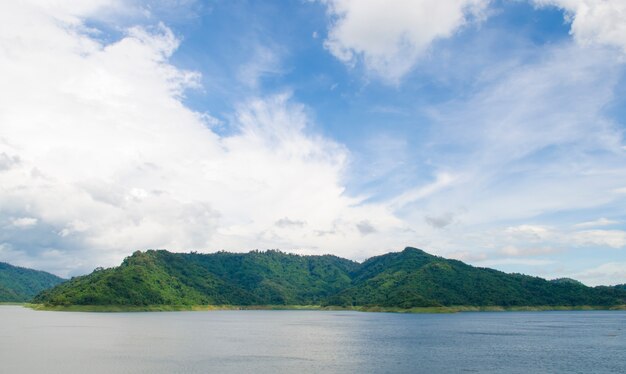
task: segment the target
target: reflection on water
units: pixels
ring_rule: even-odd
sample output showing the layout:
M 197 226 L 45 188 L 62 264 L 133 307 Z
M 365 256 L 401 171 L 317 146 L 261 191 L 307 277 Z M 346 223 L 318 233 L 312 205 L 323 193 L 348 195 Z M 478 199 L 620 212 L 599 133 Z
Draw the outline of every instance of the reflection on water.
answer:
M 435 372 L 528 373 L 591 373 L 626 373 L 626 312 L 521 312 L 511 313 L 402 314 L 312 311 L 234 311 L 135 313 L 92 313 L 38 312 L 16 306 L 0 306 L 0 373 L 274 373 L 279 372 L 302 373 L 431 373 Z

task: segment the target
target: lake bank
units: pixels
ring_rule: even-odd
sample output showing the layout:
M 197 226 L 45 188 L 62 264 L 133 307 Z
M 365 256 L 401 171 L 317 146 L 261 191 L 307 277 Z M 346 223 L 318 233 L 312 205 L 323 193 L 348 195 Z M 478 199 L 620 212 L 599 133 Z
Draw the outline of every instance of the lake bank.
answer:
M 609 306 L 514 306 L 510 307 L 496 306 L 458 306 L 424 307 L 407 308 L 391 307 L 367 306 L 343 307 L 337 306 L 301 305 L 251 305 L 247 306 L 227 305 L 159 305 L 137 306 L 109 305 L 76 305 L 58 306 L 39 304 L 17 304 L 34 310 L 49 311 L 78 312 L 157 312 L 180 311 L 214 311 L 237 310 L 308 310 L 331 311 L 346 311 L 392 313 L 428 313 L 432 314 L 470 312 L 509 312 L 532 311 L 559 311 L 626 310 L 626 305 Z

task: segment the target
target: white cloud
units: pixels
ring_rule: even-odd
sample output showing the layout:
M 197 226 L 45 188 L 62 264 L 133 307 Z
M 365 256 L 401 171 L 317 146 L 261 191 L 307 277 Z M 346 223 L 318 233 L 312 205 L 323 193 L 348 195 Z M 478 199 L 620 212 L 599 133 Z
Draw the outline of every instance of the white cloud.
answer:
M 625 284 L 626 282 L 626 262 L 609 262 L 593 268 L 582 271 L 572 275 L 573 278 L 583 281 L 586 284 L 591 286 Z
M 374 233 L 377 231 L 375 227 L 368 221 L 367 220 L 363 220 L 363 221 L 357 223 L 356 226 L 358 230 L 363 236 Z
M 307 253 L 333 252 L 356 259 L 400 247 L 410 241 L 403 224 L 383 206 L 359 204 L 360 200 L 346 196 L 342 181 L 348 153 L 344 147 L 314 132 L 304 106 L 294 103 L 287 94 L 241 101 L 231 121 L 236 133 L 225 137 L 217 135 L 205 123 L 207 114 L 194 113 L 180 102 L 185 90 L 197 86 L 198 74 L 176 68 L 167 61 L 179 43 L 167 26 L 129 28 L 120 40 L 106 44 L 93 37 L 93 32 L 82 27 L 81 16 L 107 5 L 102 1 L 74 9 L 70 1 L 52 9 L 38 4 L 3 2 L 0 6 L 0 118 L 2 124 L 0 186 L 0 221 L 8 222 L 13 217 L 37 217 L 36 226 L 31 219 L 13 222 L 29 228 L 28 239 L 14 230 L 0 230 L 1 260 L 43 268 L 65 276 L 115 264 L 135 249 L 166 248 L 173 250 L 242 250 L 256 248 L 279 248 Z M 286 217 L 296 217 L 307 225 L 275 225 Z
M 506 256 L 522 257 L 531 256 L 550 254 L 557 252 L 560 250 L 550 247 L 521 247 L 510 245 L 504 247 L 498 252 Z
M 41 12 L 41 15 L 51 16 L 67 24 L 78 25 L 82 23 L 80 17 L 90 16 L 102 11 L 109 9 L 118 9 L 122 7 L 123 1 L 117 0 L 61 0 L 57 1 L 35 0 L 26 0 L 21 2 L 23 4 L 22 9 L 30 8 L 29 11 L 34 12 Z M 15 7 L 16 10 L 20 8 Z
M 484 20 L 487 16 L 490 0 L 424 0 L 420 1 L 402 0 L 385 1 L 381 0 L 319 0 L 325 4 L 331 21 L 325 47 L 338 59 L 350 66 L 362 63 L 368 71 L 372 72 L 391 82 L 396 83 L 413 68 L 420 57 L 427 53 L 429 47 L 437 40 L 451 37 L 472 20 Z M 626 2 L 619 0 L 528 0 L 538 6 L 557 6 L 566 12 L 566 20 L 571 23 L 571 33 L 577 42 L 584 46 L 597 45 L 617 47 L 626 52 Z
M 553 216 L 563 214 L 575 217 L 588 210 L 623 206 L 623 196 L 626 160 L 623 150 L 623 125 L 607 117 L 606 108 L 616 101 L 615 87 L 623 75 L 618 53 L 603 42 L 577 43 L 568 40 L 559 44 L 533 45 L 524 51 L 524 59 L 517 54 L 511 60 L 494 62 L 481 70 L 482 78 L 469 98 L 462 96 L 456 101 L 447 101 L 439 108 L 426 108 L 433 122 L 432 131 L 421 145 L 429 160 L 423 165 L 408 157 L 405 165 L 418 164 L 424 168 L 418 173 L 433 175 L 432 180 L 402 192 L 388 201 L 388 206 L 406 222 L 420 241 L 420 246 L 436 253 L 451 253 L 460 247 L 464 258 L 486 253 L 490 258 L 513 257 L 519 263 L 526 256 L 545 256 L 557 253 L 565 259 L 570 248 L 589 250 L 612 248 L 621 244 L 621 233 L 578 233 L 585 227 L 563 228 Z M 368 69 L 393 81 L 409 71 L 419 57 L 401 56 L 403 66 L 392 70 L 396 35 L 402 35 L 403 15 L 391 22 L 377 22 L 398 7 L 399 2 L 385 3 L 376 13 L 363 2 L 337 2 L 328 2 L 334 21 L 331 25 L 327 45 L 332 54 L 348 64 L 364 63 Z M 445 212 L 454 212 L 454 225 L 447 225 L 445 232 L 436 229 L 437 223 L 445 224 Z M 416 49 L 408 48 L 402 53 L 413 53 Z M 523 224 L 527 222 L 539 222 L 543 224 Z M 506 221 L 509 227 L 500 227 Z
M 322 0 L 327 6 L 328 13 L 332 20 L 325 46 L 338 59 L 351 66 L 362 62 L 368 70 L 391 82 L 396 82 L 412 68 L 419 57 L 425 53 L 432 42 L 438 39 L 450 37 L 471 19 L 482 18 L 490 0 L 424 0 L 420 1 L 402 0 Z
M 614 248 L 621 248 L 626 247 L 626 231 L 618 230 L 585 230 L 574 233 L 572 240 L 578 244 L 584 246 L 594 245 L 601 246 L 606 246 Z
M 544 240 L 552 236 L 552 231 L 550 228 L 542 226 L 525 224 L 523 225 L 508 227 L 504 230 L 506 233 L 514 237 L 520 238 L 527 241 L 539 241 Z
M 472 98 L 454 103 L 447 103 L 437 111 L 432 110 L 432 117 L 437 123 L 428 150 L 433 164 L 449 173 L 464 177 L 447 188 L 443 194 L 434 194 L 425 202 L 427 210 L 437 212 L 454 211 L 462 206 L 467 209 L 460 222 L 487 225 L 502 222 L 524 222 L 550 212 L 581 210 L 615 202 L 621 196 L 607 192 L 623 187 L 626 174 L 624 153 L 620 151 L 622 132 L 620 125 L 606 118 L 603 111 L 607 104 L 614 100 L 614 86 L 619 76 L 614 53 L 599 49 L 587 50 L 576 45 L 566 44 L 539 51 L 541 58 L 535 63 L 519 65 L 485 84 Z
M 603 217 L 596 220 L 579 223 L 574 225 L 574 227 L 581 228 L 585 228 L 603 226 L 608 226 L 616 224 L 620 223 L 618 222 L 620 221 L 611 220 Z
M 306 222 L 298 220 L 293 220 L 286 217 L 284 217 L 275 222 L 275 225 L 279 227 L 304 227 L 306 224 Z
M 437 253 L 448 253 L 459 250 L 478 254 L 486 252 L 489 258 L 550 255 L 557 252 L 559 257 L 574 261 L 567 253 L 572 249 L 590 251 L 608 249 L 620 244 L 620 233 L 601 235 L 576 234 L 582 227 L 562 227 L 559 217 L 579 217 L 611 207 L 619 214 L 625 202 L 622 195 L 611 192 L 624 187 L 626 156 L 621 149 L 623 136 L 622 125 L 607 118 L 605 108 L 615 100 L 615 84 L 619 82 L 621 69 L 615 52 L 602 48 L 586 48 L 569 41 L 563 44 L 537 47 L 532 63 L 505 63 L 508 67 L 482 83 L 472 97 L 446 103 L 439 108 L 428 108 L 434 123 L 432 134 L 421 147 L 428 158 L 428 164 L 420 166 L 441 177 L 389 200 L 389 205 L 414 231 L 422 247 Z M 444 232 L 429 225 L 425 217 L 440 217 L 447 212 L 454 212 L 454 225 L 448 225 Z
M 502 259 L 498 259 L 481 261 L 477 261 L 475 264 L 482 267 L 491 267 L 505 265 L 514 265 L 537 266 L 543 266 L 553 264 L 556 262 L 552 260 L 529 259 L 515 258 L 504 258 Z
M 37 217 L 26 238 L 16 230 L 0 230 L 0 259 L 45 268 L 64 275 L 115 264 L 134 249 L 156 248 L 212 250 L 223 249 L 279 248 L 307 253 L 329 252 L 357 259 L 412 245 L 437 253 L 462 248 L 458 258 L 485 259 L 483 251 L 506 249 L 505 256 L 535 255 L 539 249 L 571 245 L 623 247 L 623 233 L 607 230 L 569 231 L 550 226 L 522 224 L 544 214 L 603 206 L 623 197 L 619 192 L 626 176 L 620 131 L 601 114 L 613 97 L 617 73 L 614 54 L 602 49 L 583 49 L 573 45 L 551 47 L 529 66 L 513 66 L 492 78 L 466 103 L 448 103 L 433 115 L 434 127 L 422 144 L 432 166 L 432 180 L 407 189 L 381 204 L 368 204 L 345 193 L 344 176 L 351 156 L 345 147 L 317 134 L 305 108 L 284 94 L 242 100 L 229 120 L 235 134 L 222 137 L 212 130 L 215 120 L 210 113 L 194 113 L 180 101 L 187 89 L 198 86 L 199 74 L 174 67 L 168 60 L 180 42 L 166 26 L 127 29 L 121 39 L 107 44 L 94 36 L 97 30 L 87 30 L 81 20 L 108 7 L 123 7 L 117 2 L 65 2 L 53 9 L 33 2 L 0 2 L 0 166 L 0 221 L 4 227 L 17 217 Z M 339 52 L 351 53 L 344 61 L 364 60 L 370 70 L 394 80 L 407 72 L 432 41 L 452 34 L 467 21 L 467 3 L 483 9 L 486 2 L 432 2 L 435 11 L 451 5 L 454 10 L 442 22 L 449 28 L 416 36 L 422 26 L 406 19 L 421 16 L 411 13 L 398 18 L 397 30 L 377 36 L 351 34 L 352 27 L 363 27 L 350 11 L 357 2 L 327 2 L 336 19 L 329 40 Z M 392 17 L 402 10 L 402 2 L 393 2 L 384 11 L 362 17 Z M 400 168 L 413 161 L 407 157 L 400 165 L 395 153 L 377 169 Z M 254 84 L 266 71 L 254 68 L 239 77 Z M 509 228 L 493 229 L 506 221 Z M 382 25 L 373 21 L 372 30 Z
M 442 229 L 449 225 L 453 223 L 454 219 L 454 215 L 450 212 L 446 212 L 438 216 L 428 215 L 425 216 L 425 222 L 431 226 L 435 228 Z
M 437 174 L 433 182 L 407 191 L 392 199 L 388 204 L 395 209 L 399 209 L 407 205 L 426 198 L 443 190 L 453 185 L 459 178 L 449 173 L 443 172 Z
M 467 261 L 471 262 L 484 261 L 489 257 L 486 253 L 478 253 L 470 251 L 454 251 L 452 252 L 445 253 L 445 257 L 462 261 Z
M 262 78 L 269 75 L 274 75 L 282 73 L 280 58 L 276 46 L 272 49 L 262 45 L 257 45 L 254 49 L 249 62 L 240 67 L 238 73 L 238 77 L 241 82 L 250 88 L 254 89 L 258 88 Z
M 12 220 L 10 225 L 13 227 L 20 228 L 26 228 L 31 227 L 36 225 L 38 221 L 36 218 L 30 217 L 19 217 L 21 218 L 16 218 Z
M 18 164 L 19 164 L 20 160 L 18 156 L 12 156 L 5 154 L 7 153 L 2 152 L 1 154 L 0 152 L 0 172 L 4 171 L 2 170 L 7 170 Z
M 571 33 L 578 42 L 584 45 L 595 44 L 607 45 L 620 48 L 626 52 L 626 2 L 622 0 L 531 0 L 536 4 L 540 6 L 556 6 L 563 9 L 567 12 L 566 17 L 571 23 Z

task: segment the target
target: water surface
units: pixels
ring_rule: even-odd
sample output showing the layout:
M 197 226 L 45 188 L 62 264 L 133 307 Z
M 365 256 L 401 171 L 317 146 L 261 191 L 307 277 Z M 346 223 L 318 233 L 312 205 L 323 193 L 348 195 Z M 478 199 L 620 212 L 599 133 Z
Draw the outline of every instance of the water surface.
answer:
M 7 373 L 265 373 L 505 373 L 626 373 L 626 311 L 527 312 L 434 314 L 399 314 L 321 311 L 228 311 L 141 313 L 91 313 L 35 311 L 17 306 L 0 306 L 0 373 Z

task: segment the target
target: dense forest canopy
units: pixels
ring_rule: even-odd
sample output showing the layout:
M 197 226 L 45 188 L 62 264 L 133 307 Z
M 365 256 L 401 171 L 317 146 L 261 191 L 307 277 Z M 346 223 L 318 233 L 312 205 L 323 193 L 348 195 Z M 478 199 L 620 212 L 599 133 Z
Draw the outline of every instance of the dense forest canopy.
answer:
M 50 288 L 64 281 L 65 280 L 47 272 L 34 270 L 15 266 L 0 262 L 0 302 L 22 302 L 31 300 L 36 295 L 43 290 Z
M 310 305 L 399 307 L 404 308 L 438 306 L 575 306 L 579 305 L 610 306 L 626 304 L 626 290 L 623 286 L 611 287 L 588 287 L 575 280 L 564 278 L 551 281 L 521 274 L 508 274 L 491 269 L 474 267 L 460 261 L 434 256 L 414 247 L 371 258 L 360 264 L 356 262 L 330 255 L 318 256 L 302 256 L 273 250 L 244 253 L 219 252 L 211 254 L 185 253 L 173 253 L 163 250 L 138 251 L 124 260 L 120 266 L 108 269 L 98 269 L 88 275 L 74 278 L 36 296 L 35 302 L 50 305 L 127 305 L 132 306 L 163 305 Z

